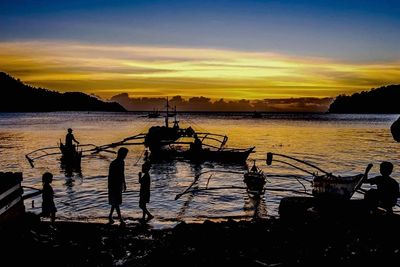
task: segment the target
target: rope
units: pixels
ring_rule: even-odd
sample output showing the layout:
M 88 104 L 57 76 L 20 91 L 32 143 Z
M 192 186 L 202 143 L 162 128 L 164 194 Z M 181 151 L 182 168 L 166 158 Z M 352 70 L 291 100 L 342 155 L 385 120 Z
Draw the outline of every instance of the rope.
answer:
M 138 166 L 137 165 L 144 154 L 144 152 L 147 150 L 145 149 L 143 150 L 142 151 L 142 152 L 137 160 L 134 164 L 134 166 Z

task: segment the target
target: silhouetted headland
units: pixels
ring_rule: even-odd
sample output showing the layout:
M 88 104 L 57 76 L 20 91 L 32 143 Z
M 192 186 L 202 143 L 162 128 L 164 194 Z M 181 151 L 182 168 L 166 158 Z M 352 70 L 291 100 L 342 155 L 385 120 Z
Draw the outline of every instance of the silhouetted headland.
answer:
M 126 111 L 119 103 L 110 103 L 102 101 L 92 96 L 79 92 L 69 92 L 61 93 L 41 88 L 37 88 L 27 85 L 3 72 L 0 72 L 0 87 L 1 93 L 0 108 L 0 112 L 39 112 L 62 111 L 116 111 L 114 112 Z
M 393 114 L 400 113 L 400 107 L 399 103 L 400 99 L 400 85 L 389 85 L 368 91 L 364 91 L 360 93 L 356 93 L 349 96 L 345 95 L 339 95 L 329 107 L 329 113 L 370 113 Z

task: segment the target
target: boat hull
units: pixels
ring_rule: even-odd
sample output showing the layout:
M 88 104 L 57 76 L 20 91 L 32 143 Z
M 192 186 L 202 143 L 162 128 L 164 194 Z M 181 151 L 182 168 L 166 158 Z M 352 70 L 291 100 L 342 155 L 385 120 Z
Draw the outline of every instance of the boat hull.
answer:
M 73 149 L 68 149 L 65 145 L 61 143 L 60 146 L 60 150 L 62 154 L 61 161 L 61 165 L 66 168 L 79 169 L 80 171 L 81 165 L 82 151 L 77 152 L 75 148 Z

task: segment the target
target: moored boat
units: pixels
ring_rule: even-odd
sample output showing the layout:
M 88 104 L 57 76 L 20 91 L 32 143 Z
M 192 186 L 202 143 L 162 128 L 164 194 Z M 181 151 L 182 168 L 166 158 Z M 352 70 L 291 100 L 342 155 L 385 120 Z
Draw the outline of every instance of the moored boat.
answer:
M 78 149 L 74 147 L 70 148 L 66 146 L 61 142 L 60 141 L 59 147 L 62 154 L 61 159 L 60 158 L 62 166 L 69 168 L 70 168 L 78 170 L 81 168 L 81 165 L 82 151 L 78 151 Z
M 148 118 L 157 118 L 161 117 L 161 115 L 159 111 L 155 109 L 153 111 L 148 113 Z
M 169 121 L 170 115 L 169 111 L 168 98 L 167 101 L 167 108 L 165 116 L 165 126 L 153 126 L 149 128 L 148 132 L 129 137 L 119 142 L 107 145 L 101 146 L 100 149 L 126 145 L 143 145 L 150 150 L 150 160 L 154 161 L 175 160 L 188 160 L 196 162 L 215 161 L 229 163 L 239 163 L 244 164 L 250 154 L 254 151 L 255 147 L 243 148 L 230 148 L 225 146 L 229 138 L 225 135 L 217 134 L 206 132 L 197 132 L 191 127 L 181 128 L 176 117 L 176 108 L 173 114 L 174 119 L 171 127 Z M 137 141 L 133 143 L 129 141 Z
M 258 168 L 255 164 L 255 160 L 254 163 L 252 167 L 249 171 L 244 174 L 244 180 L 243 180 L 246 185 L 248 193 L 255 196 L 259 196 L 263 193 L 264 193 L 265 189 L 264 187 L 266 182 L 266 178 L 262 170 Z

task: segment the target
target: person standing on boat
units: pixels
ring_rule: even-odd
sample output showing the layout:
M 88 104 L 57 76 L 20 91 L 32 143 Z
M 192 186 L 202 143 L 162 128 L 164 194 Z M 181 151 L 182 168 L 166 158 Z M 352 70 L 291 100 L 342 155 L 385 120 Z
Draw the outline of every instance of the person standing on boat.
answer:
M 122 147 L 118 150 L 117 157 L 115 160 L 111 162 L 109 169 L 108 182 L 108 197 L 111 208 L 109 216 L 109 222 L 110 224 L 114 223 L 112 216 L 115 208 L 117 212 L 118 218 L 120 220 L 121 226 L 125 224 L 122 218 L 120 210 L 120 206 L 122 203 L 122 192 L 126 192 L 126 186 L 124 170 L 125 166 L 124 160 L 128 153 L 128 148 Z
M 68 128 L 68 132 L 65 139 L 65 144 L 66 148 L 71 149 L 69 150 L 73 150 L 74 148 L 73 141 L 77 144 L 79 144 L 79 142 L 77 141 L 72 133 L 73 130 L 70 128 Z
M 151 179 L 149 173 L 151 165 L 150 162 L 146 161 L 142 166 L 142 172 L 139 172 L 140 193 L 139 206 L 142 209 L 143 213 L 142 217 L 142 221 L 145 221 L 147 214 L 147 220 L 150 220 L 155 217 L 148 211 L 147 207 L 147 203 L 149 203 L 150 199 L 150 195 Z
M 52 225 L 53 224 L 54 224 L 55 219 L 55 215 L 57 211 L 54 201 L 54 193 L 53 189 L 51 185 L 53 179 L 53 175 L 51 173 L 47 172 L 43 174 L 42 179 L 43 186 L 42 193 L 42 211 L 41 216 L 46 217 L 50 217 Z
M 390 176 L 393 170 L 393 164 L 390 162 L 382 162 L 380 165 L 380 170 L 381 176 L 377 176 L 368 180 L 365 176 L 363 183 L 366 183 L 377 186 L 377 189 L 371 189 L 365 193 L 365 199 L 370 206 L 373 210 L 378 207 L 382 207 L 389 213 L 393 212 L 392 208 L 397 204 L 397 199 L 399 196 L 399 183 L 394 179 Z

